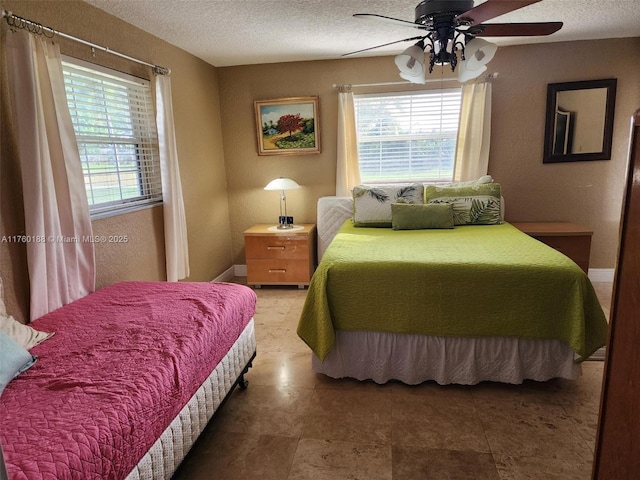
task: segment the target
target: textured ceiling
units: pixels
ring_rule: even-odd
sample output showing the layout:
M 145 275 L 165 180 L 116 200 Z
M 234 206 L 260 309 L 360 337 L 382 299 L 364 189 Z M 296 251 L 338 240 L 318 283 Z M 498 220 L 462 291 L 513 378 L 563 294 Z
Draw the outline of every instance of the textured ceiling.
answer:
M 223 66 L 339 58 L 342 54 L 369 47 L 415 36 L 417 31 L 412 28 L 374 20 L 353 18 L 353 13 L 373 13 L 413 21 L 416 0 L 140 0 L 84 0 L 91 4 L 187 51 L 215 66 Z M 542 0 L 542 1 L 491 20 L 486 23 L 563 21 L 565 26 L 558 32 L 547 37 L 534 37 L 486 38 L 499 45 L 507 45 L 606 38 L 640 37 L 640 0 Z M 361 54 L 358 56 L 388 55 L 400 52 L 412 43 L 401 43 Z M 485 1 L 477 0 L 476 5 Z

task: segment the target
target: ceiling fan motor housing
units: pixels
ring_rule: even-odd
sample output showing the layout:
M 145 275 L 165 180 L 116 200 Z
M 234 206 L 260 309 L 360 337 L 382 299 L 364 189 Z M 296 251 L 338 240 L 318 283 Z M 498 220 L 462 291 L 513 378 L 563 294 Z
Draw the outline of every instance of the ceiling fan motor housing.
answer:
M 474 4 L 474 0 L 422 0 L 415 8 L 415 23 L 418 24 L 425 25 L 432 24 L 434 17 L 441 16 L 450 16 L 452 21 L 455 16 L 456 16 L 473 8 Z

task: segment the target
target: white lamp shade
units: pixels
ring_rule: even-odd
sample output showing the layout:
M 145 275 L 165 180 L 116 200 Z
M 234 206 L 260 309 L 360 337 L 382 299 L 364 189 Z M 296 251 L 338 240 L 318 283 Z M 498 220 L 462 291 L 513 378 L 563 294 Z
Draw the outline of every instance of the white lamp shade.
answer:
M 424 69 L 423 72 L 419 75 L 415 75 L 417 76 L 407 74 L 403 72 L 400 72 L 400 77 L 411 82 L 411 83 L 418 84 L 425 84 L 426 82 Z
M 475 37 L 465 44 L 465 48 L 466 70 L 477 70 L 489 63 L 496 53 L 498 46 L 481 38 Z
M 293 180 L 288 178 L 280 177 L 273 180 L 267 184 L 264 188 L 266 190 L 288 190 L 301 188 L 299 184 L 298 184 Z
M 403 53 L 395 57 L 395 62 L 400 72 L 414 76 L 424 73 L 425 68 L 424 49 L 418 45 L 413 45 L 405 50 Z
M 468 61 L 461 61 L 458 65 L 458 79 L 460 83 L 464 83 L 469 80 L 476 78 L 486 71 L 488 67 L 481 65 L 478 69 L 472 70 L 468 68 Z

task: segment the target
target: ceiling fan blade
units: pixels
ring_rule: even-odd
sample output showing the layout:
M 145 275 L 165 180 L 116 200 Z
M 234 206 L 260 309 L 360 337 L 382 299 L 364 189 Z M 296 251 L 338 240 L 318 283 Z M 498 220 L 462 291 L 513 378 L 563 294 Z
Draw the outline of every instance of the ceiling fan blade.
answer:
M 503 23 L 475 25 L 469 28 L 466 32 L 479 37 L 500 37 L 523 36 L 538 36 L 549 35 L 561 29 L 563 22 L 542 22 L 538 23 Z
M 386 21 L 386 22 L 398 24 L 407 27 L 411 27 L 415 28 L 424 29 L 423 25 L 408 21 L 394 18 L 381 15 L 373 14 L 354 14 L 353 16 L 357 18 L 362 18 L 380 20 Z
M 418 37 L 413 37 L 400 40 L 367 48 L 355 51 L 341 55 L 342 57 L 351 55 L 378 48 L 403 42 L 417 40 L 423 40 L 427 37 L 425 36 L 416 36 Z
M 455 17 L 458 19 L 466 18 L 472 20 L 472 25 L 476 25 L 499 16 L 541 1 L 542 0 L 487 0 L 487 1 Z

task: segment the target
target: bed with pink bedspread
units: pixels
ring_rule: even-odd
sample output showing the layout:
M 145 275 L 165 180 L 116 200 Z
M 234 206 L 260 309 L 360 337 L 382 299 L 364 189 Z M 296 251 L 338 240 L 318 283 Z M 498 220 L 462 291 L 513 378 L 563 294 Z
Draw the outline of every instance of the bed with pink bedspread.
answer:
M 243 376 L 255 355 L 253 320 L 256 304 L 255 292 L 245 286 L 224 283 L 124 282 L 104 288 L 42 317 L 30 325 L 37 330 L 56 332 L 51 338 L 31 349 L 30 353 L 39 357 L 36 364 L 11 382 L 0 396 L 0 441 L 10 479 L 89 479 L 168 478 L 217 407 L 237 384 L 245 386 Z M 168 432 L 176 436 L 172 422 L 182 414 L 184 418 L 199 417 L 200 428 L 188 427 L 190 438 L 186 448 L 180 447 L 177 460 L 158 460 L 152 453 L 167 446 L 158 439 Z M 207 408 L 207 413 L 187 407 L 199 391 Z M 146 472 L 138 466 L 146 458 L 152 469 Z M 213 378 L 214 384 L 203 391 L 205 383 Z

